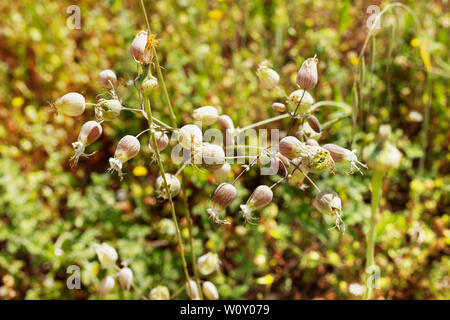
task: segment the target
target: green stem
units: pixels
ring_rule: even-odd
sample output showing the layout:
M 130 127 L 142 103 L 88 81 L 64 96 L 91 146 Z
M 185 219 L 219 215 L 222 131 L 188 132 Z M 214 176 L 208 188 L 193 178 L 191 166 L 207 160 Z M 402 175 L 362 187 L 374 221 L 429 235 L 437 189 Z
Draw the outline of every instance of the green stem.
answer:
M 154 153 L 155 153 L 160 172 L 164 183 L 164 188 L 167 194 L 170 205 L 172 217 L 175 226 L 178 244 L 180 249 L 180 253 L 184 271 L 186 279 L 189 283 L 190 278 L 189 275 L 187 265 L 184 254 L 184 246 L 182 241 L 181 234 L 178 224 L 175 209 L 170 190 L 165 174 L 165 171 L 161 161 L 160 154 L 158 148 L 154 148 Z M 151 106 L 149 97 L 144 93 L 144 108 L 147 115 L 148 125 L 151 129 L 153 125 Z M 150 130 L 150 136 L 153 142 L 153 145 L 157 146 L 157 142 L 154 130 Z
M 185 213 L 187 221 L 188 227 L 189 238 L 191 255 L 191 262 L 193 270 L 195 282 L 196 282 L 201 300 L 203 300 L 203 293 L 201 289 L 199 276 L 198 273 L 197 268 L 195 251 L 193 238 L 192 231 L 192 225 L 190 211 L 188 204 L 187 193 L 187 187 L 182 189 L 186 191 L 183 194 L 183 204 L 185 208 Z M 183 185 L 184 187 L 185 181 L 185 176 L 184 173 L 182 177 Z
M 372 190 L 371 201 L 371 214 L 369 224 L 369 230 L 367 236 L 366 261 L 366 272 L 369 267 L 375 264 L 374 257 L 374 252 L 376 235 L 377 223 L 377 218 L 379 210 L 379 204 L 382 191 L 382 184 L 384 176 L 384 171 L 375 170 L 373 173 L 371 185 Z M 366 300 L 370 299 L 372 290 L 372 288 L 367 286 L 366 282 L 365 292 L 363 297 L 365 301 Z

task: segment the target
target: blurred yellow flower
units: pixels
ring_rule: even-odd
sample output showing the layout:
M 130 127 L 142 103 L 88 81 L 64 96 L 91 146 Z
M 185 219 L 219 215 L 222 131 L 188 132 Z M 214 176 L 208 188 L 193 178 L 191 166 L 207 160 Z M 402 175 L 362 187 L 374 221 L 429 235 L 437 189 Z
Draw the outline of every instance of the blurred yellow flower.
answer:
M 268 274 L 264 276 L 257 279 L 256 281 L 258 284 L 265 285 L 271 285 L 273 283 L 274 279 L 272 275 Z
M 97 276 L 100 270 L 99 264 L 95 264 L 92 268 L 91 271 L 94 276 Z
M 24 100 L 23 98 L 18 96 L 19 97 L 14 97 L 11 102 L 13 107 L 20 107 L 24 104 Z
M 223 11 L 219 10 L 220 9 L 215 9 L 210 11 L 209 11 L 208 15 L 211 20 L 213 20 L 218 21 L 222 19 L 224 14 Z
M 421 44 L 420 43 L 419 39 L 415 38 L 414 38 L 410 41 L 410 45 L 413 47 L 417 47 Z
M 354 65 L 358 65 L 359 63 L 359 58 L 356 56 L 352 56 L 350 59 L 350 63 Z
M 133 170 L 133 175 L 138 176 L 146 176 L 148 172 L 149 171 L 145 168 L 147 167 L 141 166 L 136 166 Z

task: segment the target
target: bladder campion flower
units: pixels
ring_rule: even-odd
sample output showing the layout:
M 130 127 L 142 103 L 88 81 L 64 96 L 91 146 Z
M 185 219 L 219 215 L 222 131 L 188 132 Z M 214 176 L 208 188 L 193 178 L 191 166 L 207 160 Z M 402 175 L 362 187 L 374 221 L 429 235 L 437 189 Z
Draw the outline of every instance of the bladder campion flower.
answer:
M 75 151 L 74 156 L 69 160 L 73 161 L 73 165 L 77 164 L 80 156 L 88 157 L 93 154 L 85 154 L 84 152 L 86 147 L 93 143 L 99 139 L 102 133 L 102 128 L 100 124 L 96 121 L 88 121 L 83 125 L 81 129 L 78 137 L 78 141 L 71 143 Z
M 99 288 L 99 293 L 102 297 L 109 293 L 114 287 L 115 283 L 114 278 L 111 276 L 106 276 L 101 282 Z
M 254 218 L 252 216 L 252 211 L 260 209 L 267 205 L 272 201 L 273 197 L 273 193 L 270 187 L 263 185 L 259 185 L 253 192 L 247 201 L 246 205 L 240 205 L 244 219 L 248 222 L 251 223 Z
M 297 84 L 300 88 L 305 90 L 309 90 L 313 89 L 316 85 L 318 81 L 318 77 L 317 68 L 318 60 L 315 55 L 313 58 L 309 58 L 304 61 L 301 67 L 298 72 L 297 77 Z
M 209 281 L 205 281 L 202 285 L 203 292 L 205 297 L 209 300 L 217 300 L 219 299 L 219 295 L 216 287 L 213 283 Z
M 129 290 L 131 286 L 133 278 L 133 274 L 130 268 L 127 267 L 126 264 L 125 265 L 119 272 L 119 282 L 123 290 Z
M 86 106 L 85 98 L 80 94 L 75 92 L 71 92 L 66 94 L 57 100 L 54 104 L 57 112 L 64 115 L 74 117 L 81 115 L 84 111 Z
M 194 110 L 193 114 L 193 118 L 198 121 L 199 121 L 203 122 L 201 123 L 208 126 L 213 124 L 217 121 L 219 116 L 216 108 L 212 106 L 204 106 Z
M 225 210 L 235 199 L 237 195 L 236 188 L 232 184 L 228 183 L 223 183 L 218 186 L 213 195 L 211 203 L 211 207 L 207 211 L 211 220 L 216 223 L 230 224 L 228 222 L 220 219 L 220 216 Z
M 203 255 L 199 257 L 197 262 L 198 266 L 199 273 L 205 276 L 209 275 L 218 270 L 220 266 L 219 256 L 215 253 L 209 252 L 208 253 Z
M 108 69 L 104 69 L 106 70 L 101 71 L 98 76 L 98 82 L 102 87 L 107 89 L 112 87 L 116 84 L 117 80 L 116 74 L 112 70 Z
M 123 178 L 122 167 L 124 163 L 133 158 L 139 153 L 140 149 L 140 143 L 138 139 L 134 136 L 130 135 L 125 135 L 119 142 L 117 146 L 115 151 L 114 158 L 109 158 L 110 167 L 107 171 L 117 171 L 121 181 Z
M 174 175 L 166 172 L 165 176 L 168 186 L 169 191 L 172 198 L 176 197 L 179 193 L 181 188 L 181 184 L 177 177 Z M 166 200 L 168 199 L 168 195 L 165 188 L 164 184 L 164 180 L 162 176 L 158 176 L 156 180 L 156 187 L 155 185 L 156 192 L 158 196 L 159 197 Z
M 170 298 L 170 294 L 169 289 L 165 286 L 159 285 L 151 290 L 150 293 L 150 299 L 153 300 L 169 300 Z

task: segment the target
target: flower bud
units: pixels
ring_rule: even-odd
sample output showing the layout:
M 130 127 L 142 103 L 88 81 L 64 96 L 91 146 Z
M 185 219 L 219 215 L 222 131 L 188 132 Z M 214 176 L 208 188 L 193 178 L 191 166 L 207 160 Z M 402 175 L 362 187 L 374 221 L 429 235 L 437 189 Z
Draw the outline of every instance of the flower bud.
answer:
M 101 119 L 106 121 L 110 121 L 115 119 L 120 115 L 122 108 L 122 106 L 119 100 L 115 99 L 106 100 L 104 99 L 100 99 L 99 103 L 96 105 L 95 110 L 95 114 L 97 119 Z
M 306 145 L 313 146 L 320 146 L 318 142 L 316 141 L 318 140 L 313 139 L 309 138 L 311 139 L 307 139 L 305 143 Z
M 281 154 L 289 159 L 293 159 L 299 157 L 300 155 L 299 151 L 303 144 L 303 143 L 293 136 L 286 136 L 280 141 L 279 146 L 279 151 Z
M 188 296 L 193 300 L 199 300 L 200 298 L 199 293 L 199 289 L 197 286 L 196 282 L 194 280 L 190 280 L 186 282 L 186 291 Z
M 114 278 L 111 276 L 106 276 L 101 282 L 99 288 L 99 293 L 102 297 L 109 293 L 114 287 L 115 283 Z
M 212 172 L 214 176 L 216 183 L 221 183 L 227 180 L 228 177 L 230 172 L 231 172 L 231 167 L 229 163 L 225 162 L 220 168 L 216 169 L 215 168 Z
M 236 198 L 237 194 L 236 188 L 231 184 L 227 183 L 223 183 L 218 186 L 213 195 L 212 200 L 211 207 L 207 211 L 212 221 L 216 223 L 228 224 L 225 220 L 220 220 L 220 216 L 225 210 L 234 200 Z
M 164 132 L 160 131 L 159 131 L 154 132 L 154 133 L 156 141 L 156 146 L 157 144 L 158 151 L 162 151 L 166 148 L 169 143 L 169 139 L 167 135 Z M 150 150 L 155 150 L 152 137 L 149 141 L 149 146 Z
M 308 115 L 307 122 L 308 120 L 308 123 L 312 129 L 313 130 L 317 133 L 321 133 L 321 126 L 319 121 L 316 117 L 312 115 Z
M 150 299 L 153 300 L 170 300 L 170 294 L 169 289 L 165 286 L 163 286 L 159 285 L 151 290 L 150 293 Z
M 181 127 L 178 132 L 178 141 L 181 145 L 182 147 L 191 151 L 201 147 L 202 143 L 203 135 L 201 130 L 198 126 L 194 125 L 186 125 L 182 127 Z
M 90 155 L 84 153 L 86 147 L 94 142 L 99 139 L 102 133 L 102 127 L 98 122 L 94 121 L 88 121 L 83 125 L 81 129 L 78 137 L 78 141 L 71 143 L 75 151 L 74 156 L 69 160 L 73 161 L 73 166 L 77 164 L 80 156 L 90 157 Z
M 359 169 L 358 165 L 362 167 L 367 168 L 367 166 L 359 161 L 358 160 L 356 154 L 356 150 L 351 151 L 335 144 L 326 144 L 322 146 L 324 147 L 323 148 L 329 151 L 332 157 L 335 162 L 349 162 L 351 167 L 350 172 L 352 172 L 354 168 L 361 172 L 360 167 Z
M 270 164 L 271 168 L 278 176 L 282 177 L 286 177 L 288 174 L 287 168 L 289 168 L 289 159 L 288 159 L 281 154 L 278 154 L 270 159 Z
M 277 102 L 276 102 L 272 104 L 272 108 L 276 111 L 280 112 L 284 112 L 286 109 L 286 108 L 285 104 Z
M 259 66 L 257 71 L 257 75 L 259 79 L 261 88 L 264 89 L 270 90 L 276 88 L 280 79 L 280 77 L 276 71 L 268 67 L 268 63 L 267 61 L 263 61 Z
M 369 166 L 372 169 L 379 171 L 386 171 L 392 168 L 396 168 L 399 166 L 402 156 L 401 152 L 390 142 L 391 128 L 389 125 L 380 125 L 379 132 L 377 137 L 378 141 L 367 148 L 367 158 L 366 160 Z
M 193 118 L 198 121 L 200 121 L 206 126 L 214 124 L 217 120 L 219 116 L 218 117 L 218 112 L 216 108 L 212 106 L 206 106 L 195 109 L 193 113 Z
M 108 69 L 104 69 L 106 70 L 101 71 L 98 76 L 98 83 L 99 83 L 101 87 L 108 89 L 113 87 L 116 84 L 117 80 L 116 74 L 112 70 Z
M 140 144 L 139 140 L 135 137 L 131 135 L 125 135 L 119 142 L 116 148 L 114 158 L 109 159 L 110 166 L 108 171 L 117 171 L 121 181 L 123 178 L 122 167 L 124 163 L 133 158 L 139 153 L 140 149 Z
M 181 184 L 180 182 L 176 176 L 172 174 L 166 173 L 165 176 L 170 194 L 172 198 L 176 197 L 179 193 L 181 188 Z M 161 198 L 166 200 L 168 199 L 168 195 L 164 184 L 164 180 L 162 176 L 158 176 L 156 180 L 156 184 L 155 186 L 157 195 Z
M 328 168 L 334 173 L 334 162 L 331 156 L 329 151 L 319 146 L 309 146 L 305 144 L 302 148 L 300 157 L 292 161 L 301 168 L 305 173 L 319 173 Z
M 86 104 L 85 99 L 81 94 L 75 92 L 71 92 L 66 94 L 60 98 L 55 102 L 55 107 L 58 113 L 69 116 L 75 117 L 80 115 L 84 112 Z
M 314 100 L 312 96 L 306 91 L 300 89 L 295 91 L 290 94 L 287 100 L 288 105 L 294 110 L 297 106 L 301 98 L 301 102 L 300 105 L 298 109 L 298 113 L 305 113 L 309 111 L 310 107 L 314 104 Z
M 199 273 L 205 276 L 206 276 L 211 274 L 219 269 L 220 265 L 220 263 L 218 255 L 214 253 L 208 252 L 208 253 L 199 257 L 197 262 Z
M 313 204 L 318 211 L 324 214 L 331 215 L 339 214 L 340 216 L 341 210 L 341 200 L 336 192 L 331 190 L 326 190 L 319 193 L 315 198 Z
M 268 204 L 272 201 L 273 195 L 271 188 L 265 185 L 259 185 L 253 192 L 247 201 L 246 205 L 241 205 L 242 214 L 245 220 L 250 223 L 254 219 L 251 215 L 252 211 L 260 209 Z
M 232 119 L 227 115 L 222 115 L 218 117 L 218 122 L 220 126 L 223 130 L 232 130 L 234 129 L 234 125 Z
M 318 60 L 315 55 L 313 58 L 309 58 L 303 62 L 303 63 L 297 74 L 297 85 L 301 88 L 305 90 L 309 90 L 315 87 L 318 81 L 318 77 L 317 68 Z
M 209 281 L 205 281 L 202 286 L 204 296 L 209 300 L 217 300 L 219 299 L 219 295 L 217 289 L 213 283 Z
M 133 274 L 130 268 L 129 268 L 125 266 L 119 271 L 119 282 L 123 290 L 129 290 L 131 286 L 133 278 Z
M 118 255 L 115 249 L 105 243 L 100 244 L 102 245 L 97 244 L 93 245 L 96 252 L 98 258 L 102 266 L 107 267 L 115 264 L 116 260 L 118 259 Z
M 134 136 L 130 135 L 126 135 L 120 140 L 117 146 L 114 157 L 124 163 L 133 158 L 139 153 L 140 149 L 140 143 L 138 139 Z
M 149 34 L 145 31 L 140 31 L 135 37 L 130 47 L 130 53 L 134 60 L 142 64 L 147 64 L 151 62 L 153 58 L 153 47 L 157 46 L 158 41 L 155 39 L 156 35 Z
M 158 82 L 157 78 L 151 75 L 148 75 L 144 80 L 142 84 L 142 89 L 145 94 L 150 94 L 151 91 L 158 87 Z
M 102 133 L 102 128 L 100 124 L 96 121 L 88 121 L 83 125 L 81 129 L 78 137 L 78 141 L 80 142 L 86 147 L 93 143 L 94 142 L 99 139 Z
M 225 153 L 222 147 L 216 144 L 204 143 L 203 144 L 201 149 L 202 159 L 202 167 L 207 168 L 205 169 L 212 170 L 219 169 L 225 162 Z

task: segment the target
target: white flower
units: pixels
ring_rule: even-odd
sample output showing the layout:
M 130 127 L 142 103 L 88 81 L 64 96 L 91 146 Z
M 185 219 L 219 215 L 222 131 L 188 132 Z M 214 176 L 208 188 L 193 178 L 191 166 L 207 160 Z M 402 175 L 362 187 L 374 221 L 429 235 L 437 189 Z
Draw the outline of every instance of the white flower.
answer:
M 150 299 L 153 300 L 169 300 L 170 298 L 170 294 L 169 290 L 166 286 L 162 286 L 160 285 L 151 290 L 150 293 Z
M 209 281 L 205 281 L 202 286 L 204 295 L 208 300 L 217 300 L 219 299 L 219 295 L 216 287 L 213 283 Z
M 205 125 L 211 125 L 215 123 L 219 117 L 218 112 L 216 108 L 212 106 L 206 106 L 195 109 L 193 113 L 193 117 L 195 120 L 200 121 Z
M 85 98 L 80 94 L 75 92 L 71 92 L 66 94 L 60 98 L 55 102 L 55 107 L 58 113 L 69 116 L 75 117 L 80 115 L 84 112 L 86 103 L 85 102 Z
M 100 244 L 102 245 L 97 244 L 93 245 L 96 252 L 98 258 L 102 266 L 106 267 L 112 265 L 114 265 L 117 259 L 118 259 L 118 255 L 115 249 L 105 243 Z
M 199 257 L 197 262 L 198 266 L 199 273 L 205 276 L 211 274 L 219 269 L 220 263 L 219 259 L 217 254 L 209 252 L 208 253 Z
M 121 286 L 124 290 L 129 290 L 131 286 L 133 278 L 133 274 L 130 268 L 127 267 L 123 267 L 119 272 L 119 282 Z
M 114 278 L 111 276 L 106 276 L 101 282 L 99 288 L 99 293 L 102 297 L 109 293 L 113 288 L 115 284 Z

